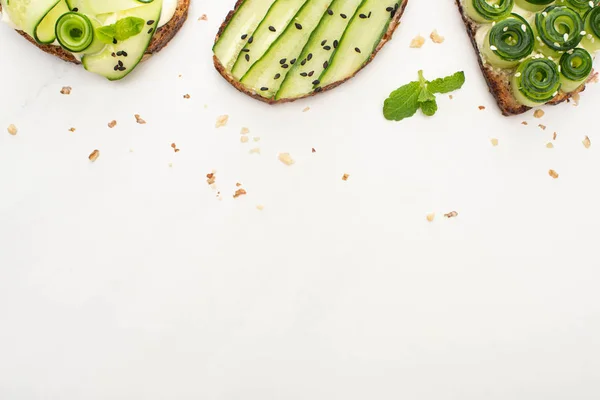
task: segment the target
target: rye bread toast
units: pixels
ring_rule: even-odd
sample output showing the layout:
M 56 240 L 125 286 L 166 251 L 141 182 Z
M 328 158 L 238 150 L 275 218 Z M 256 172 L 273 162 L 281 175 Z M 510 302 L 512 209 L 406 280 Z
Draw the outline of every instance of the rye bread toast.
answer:
M 333 89 L 352 78 L 372 61 L 385 44 L 392 39 L 393 34 L 399 24 L 403 13 L 409 0 L 402 0 L 398 9 L 389 25 L 387 30 L 365 64 L 352 75 L 342 80 L 333 83 L 324 87 L 317 91 L 314 91 L 302 97 L 275 100 L 274 98 L 266 98 L 259 95 L 248 89 L 230 74 L 225 68 L 217 57 L 213 56 L 214 65 L 218 72 L 233 86 L 239 91 L 258 100 L 271 104 L 291 102 Z M 241 5 L 244 0 L 238 0 L 233 10 L 229 12 L 219 29 L 215 39 L 216 43 L 234 15 Z
M 463 8 L 461 0 L 455 0 L 465 25 L 467 32 L 477 56 L 479 64 L 491 93 L 495 99 L 504 116 L 523 114 L 532 108 L 525 106 L 517 102 L 512 93 L 510 81 L 512 74 L 511 70 L 498 70 L 485 63 L 481 55 L 476 39 L 476 35 L 479 25 L 468 16 Z M 585 91 L 585 83 L 574 91 L 569 93 L 561 92 L 546 104 L 556 105 L 568 100 L 575 94 Z M 593 79 L 595 73 L 591 73 L 590 79 Z
M 175 12 L 172 18 L 168 23 L 157 30 L 152 40 L 143 57 L 142 61 L 146 60 L 166 46 L 179 31 L 187 19 L 190 2 L 190 0 L 178 0 L 178 4 Z M 17 32 L 34 45 L 45 52 L 52 55 L 56 56 L 64 61 L 76 64 L 81 64 L 70 52 L 66 51 L 60 46 L 39 44 L 29 35 L 22 31 L 17 30 Z M 2 8 L 0 4 L 0 12 L 2 12 Z

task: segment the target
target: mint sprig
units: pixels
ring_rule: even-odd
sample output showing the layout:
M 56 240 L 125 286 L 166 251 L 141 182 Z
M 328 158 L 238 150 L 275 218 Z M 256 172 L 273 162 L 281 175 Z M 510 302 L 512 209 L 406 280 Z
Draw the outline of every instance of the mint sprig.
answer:
M 384 103 L 383 112 L 386 119 L 397 121 L 413 116 L 420 108 L 425 116 L 432 116 L 436 113 L 438 108 L 435 96 L 438 93 L 448 93 L 460 89 L 463 85 L 465 81 L 464 72 L 461 71 L 444 78 L 439 78 L 432 81 L 427 81 L 423 75 L 423 71 L 418 71 L 419 80 L 411 82 L 393 91 Z
M 113 24 L 100 27 L 96 29 L 96 37 L 104 43 L 109 44 L 113 43 L 114 40 L 123 41 L 139 34 L 145 25 L 145 20 L 137 17 L 127 17 L 119 20 Z

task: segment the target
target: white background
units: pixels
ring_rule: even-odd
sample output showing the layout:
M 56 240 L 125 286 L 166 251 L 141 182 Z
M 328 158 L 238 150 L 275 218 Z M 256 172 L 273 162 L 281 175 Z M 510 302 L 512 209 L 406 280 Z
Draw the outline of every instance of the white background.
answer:
M 187 25 L 169 47 L 122 82 L 112 83 L 41 53 L 4 25 L 0 29 L 0 400 L 161 399 L 316 399 L 507 400 L 598 399 L 600 395 L 600 259 L 598 254 L 600 145 L 597 123 L 587 124 L 597 112 L 600 88 L 593 85 L 582 95 L 581 104 L 548 108 L 540 121 L 531 115 L 502 118 L 487 90 L 455 6 L 450 0 L 412 0 L 394 39 L 368 68 L 339 89 L 308 100 L 281 106 L 267 106 L 240 94 L 226 84 L 212 67 L 211 46 L 214 34 L 233 1 L 194 1 Z M 438 115 L 393 123 L 382 118 L 381 105 L 390 91 L 415 78 L 421 68 L 430 79 L 464 69 L 468 81 L 452 100 L 440 95 Z M 429 40 L 421 50 L 409 49 L 409 41 L 419 33 L 426 37 L 435 27 L 447 40 L 439 46 Z M 207 184 L 205 175 L 215 169 L 222 201 Z M 241 127 L 246 126 L 261 142 L 239 143 Z M 296 162 L 291 168 L 276 160 L 279 152 L 290 152 Z M 228 126 L 215 130 L 215 119 L 224 113 L 230 116 Z M 248 196 L 233 199 L 236 182 L 242 182 Z M 87 157 L 95 148 L 102 153 L 94 164 Z M 11 122 L 20 129 L 15 137 L 5 131 Z M 590 150 L 581 145 L 585 134 L 593 141 Z M 58 93 L 66 85 L 73 87 L 70 97 Z M 545 148 L 556 131 L 555 149 Z M 561 174 L 556 180 L 547 175 L 550 168 Z M 431 224 L 424 218 L 432 211 L 437 215 Z M 148 123 L 136 125 L 136 112 Z M 119 122 L 113 130 L 106 126 L 113 118 Z M 176 154 L 170 146 L 174 141 L 181 150 Z M 457 219 L 442 217 L 457 210 Z M 256 146 L 262 154 L 248 154 Z M 206 12 L 209 21 L 197 21 Z

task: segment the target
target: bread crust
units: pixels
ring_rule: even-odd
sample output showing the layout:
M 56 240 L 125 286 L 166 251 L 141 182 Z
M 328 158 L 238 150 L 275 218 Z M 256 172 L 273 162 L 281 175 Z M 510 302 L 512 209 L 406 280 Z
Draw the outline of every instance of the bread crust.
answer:
M 476 40 L 476 35 L 478 24 L 467 15 L 462 5 L 461 0 L 455 0 L 464 23 L 469 37 L 477 56 L 479 65 L 487 83 L 490 92 L 495 99 L 503 115 L 507 116 L 514 115 L 518 115 L 526 112 L 532 108 L 521 104 L 517 101 L 512 93 L 510 80 L 511 76 L 510 72 L 499 72 L 489 65 L 485 64 L 481 56 Z M 546 104 L 556 105 L 569 100 L 572 96 L 585 90 L 585 83 L 570 93 L 561 92 Z M 590 79 L 595 75 L 592 72 Z
M 269 104 L 285 103 L 294 101 L 313 96 L 320 93 L 333 89 L 352 78 L 370 63 L 387 42 L 391 40 L 394 32 L 399 25 L 408 0 L 402 0 L 399 7 L 390 23 L 386 32 L 382 37 L 379 43 L 365 64 L 352 75 L 342 80 L 335 82 L 324 87 L 317 91 L 313 91 L 305 96 L 294 98 L 277 99 L 273 98 L 265 98 L 255 93 L 247 88 L 229 73 L 216 56 L 213 56 L 214 65 L 217 71 L 234 87 L 239 91 L 258 100 L 262 101 Z M 238 0 L 233 10 L 230 11 L 219 29 L 215 39 L 216 43 L 234 15 L 244 0 Z
M 169 43 L 179 31 L 187 19 L 190 2 L 190 0 L 178 0 L 178 5 L 172 19 L 168 23 L 157 30 L 153 38 L 142 59 L 144 61 L 167 46 Z M 17 30 L 18 33 L 41 50 L 49 54 L 56 56 L 64 61 L 76 64 L 82 63 L 74 57 L 73 54 L 65 50 L 61 46 L 39 44 L 29 35 L 23 31 Z M 0 4 L 0 12 L 3 11 Z

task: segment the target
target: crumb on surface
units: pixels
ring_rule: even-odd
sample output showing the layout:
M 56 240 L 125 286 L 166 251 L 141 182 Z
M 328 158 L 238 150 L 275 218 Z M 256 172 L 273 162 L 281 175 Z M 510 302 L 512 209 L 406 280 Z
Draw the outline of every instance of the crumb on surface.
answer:
M 109 128 L 113 128 L 117 125 L 117 121 L 115 120 L 110 121 L 108 124 L 107 124 Z
M 7 128 L 8 133 L 14 136 L 15 135 L 16 135 L 18 131 L 17 127 L 13 124 L 10 124 Z
M 253 141 L 256 142 L 258 142 L 262 139 L 259 137 L 253 137 Z
M 342 177 L 342 178 L 343 181 L 347 181 L 349 177 L 349 174 L 345 173 L 344 173 Z
M 591 141 L 587 135 L 586 135 L 582 143 L 586 149 L 589 149 L 591 146 Z
M 534 117 L 537 118 L 542 118 L 545 114 L 545 112 L 541 109 L 536 109 L 533 114 Z
M 209 185 L 213 185 L 215 183 L 216 179 L 216 172 L 214 171 L 206 175 L 207 179 L 208 186 Z
M 173 163 L 169 163 L 168 165 L 171 169 L 173 167 Z
M 68 86 L 65 86 L 61 89 L 60 93 L 64 95 L 70 95 L 72 90 L 72 87 Z
M 546 126 L 542 124 L 538 124 L 538 127 L 543 130 L 546 130 L 547 127 Z
M 241 189 L 236 190 L 233 196 L 233 198 L 237 198 L 239 197 L 247 194 L 246 190 L 243 189 L 243 188 L 239 188 Z
M 295 162 L 289 153 L 279 153 L 278 157 L 279 161 L 288 166 L 290 166 L 294 164 Z
M 431 32 L 430 37 L 431 39 L 434 43 L 439 44 L 443 43 L 445 40 L 445 38 L 438 33 L 436 28 Z
M 245 135 L 249 133 L 251 131 L 246 127 L 242 127 L 240 133 L 241 135 Z
M 257 148 L 253 148 L 248 152 L 251 154 L 261 154 L 261 152 L 260 148 L 256 147 Z
M 74 127 L 72 127 L 70 128 L 69 129 L 70 132 L 75 132 L 76 130 L 76 128 Z
M 256 206 L 257 210 L 261 211 L 264 210 L 264 206 L 260 204 Z
M 451 100 L 453 99 L 453 95 L 450 94 L 449 97 L 450 101 Z
M 496 138 L 491 138 L 490 141 L 493 147 L 498 146 L 499 142 L 500 141 Z
M 412 48 L 420 48 L 424 45 L 425 41 L 425 38 L 420 35 L 418 35 L 412 39 L 410 44 L 409 47 Z
M 316 153 L 316 149 L 313 147 L 311 151 L 312 153 Z
M 485 110 L 486 107 L 482 105 L 481 105 L 477 107 L 479 108 L 477 109 L 481 110 Z
M 207 19 L 208 19 L 206 14 L 202 14 L 198 19 L 198 21 L 207 21 Z
M 95 162 L 98 158 L 100 154 L 99 150 L 95 149 L 88 157 L 91 162 Z
M 456 211 L 452 211 L 443 215 L 447 218 L 453 218 L 458 216 L 458 213 Z
M 178 149 L 176 143 L 172 143 L 171 145 L 171 149 L 172 147 L 175 153 L 176 153 L 180 151 L 179 147 Z
M 215 126 L 217 128 L 219 128 L 227 125 L 229 117 L 228 115 L 220 115 L 219 117 L 218 115 Z
M 302 111 L 302 112 L 306 112 L 310 110 L 310 107 L 306 106 L 308 107 L 305 107 Z
M 240 138 L 240 142 L 243 143 L 247 143 L 249 140 L 248 136 L 241 136 Z
M 549 175 L 550 176 L 554 179 L 556 179 L 560 176 L 559 175 L 555 170 L 551 169 L 548 171 Z
M 139 114 L 136 114 L 134 115 L 137 123 L 140 124 L 146 124 L 146 121 L 142 118 L 141 118 Z
M 188 94 L 186 94 L 182 96 L 184 97 L 182 98 L 186 99 L 190 99 L 191 96 Z
M 553 135 L 553 140 L 556 140 L 557 136 L 557 132 L 554 132 Z
M 428 222 L 433 222 L 433 221 L 435 218 L 435 213 L 430 213 L 426 215 L 426 218 Z
M 550 149 L 554 148 L 554 146 L 552 142 L 548 142 L 546 145 L 546 148 Z
M 239 182 L 237 182 L 236 185 L 236 187 L 240 187 L 243 185 Z
M 521 124 L 523 125 L 527 125 L 529 124 L 525 121 L 522 121 Z

